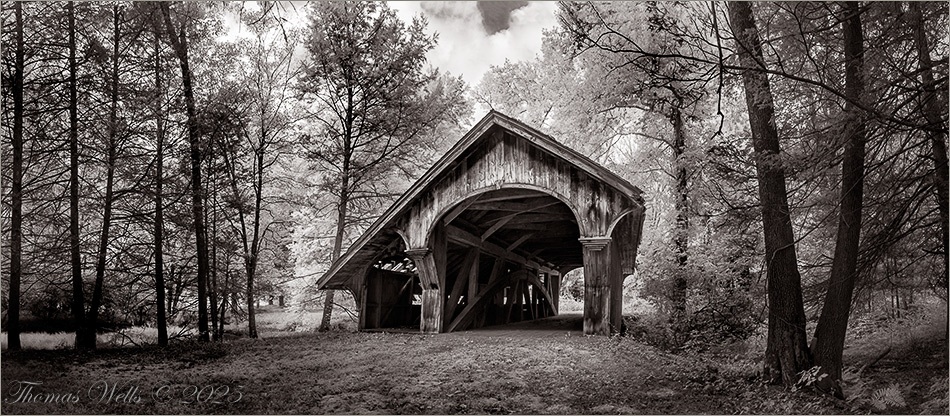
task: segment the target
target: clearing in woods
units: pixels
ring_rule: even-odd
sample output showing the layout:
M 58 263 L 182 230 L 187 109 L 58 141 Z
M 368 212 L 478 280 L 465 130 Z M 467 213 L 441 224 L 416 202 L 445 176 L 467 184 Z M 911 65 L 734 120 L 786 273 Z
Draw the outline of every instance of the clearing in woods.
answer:
M 626 337 L 584 337 L 579 314 L 505 326 L 441 335 L 336 332 L 299 334 L 259 340 L 239 339 L 223 344 L 180 343 L 165 350 L 157 348 L 100 350 L 94 353 L 77 353 L 69 350 L 2 352 L 3 413 L 60 414 L 139 413 L 317 414 L 334 413 L 431 414 L 571 414 L 822 413 L 881 412 L 916 413 L 934 411 L 923 402 L 934 399 L 925 392 L 933 376 L 947 377 L 946 354 L 942 338 L 891 356 L 863 373 L 867 392 L 897 382 L 904 387 L 917 383 L 920 396 L 904 389 L 905 405 L 874 409 L 860 392 L 852 401 L 835 401 L 807 392 L 794 392 L 759 384 L 756 374 L 759 365 L 742 351 L 724 348 L 720 353 L 675 354 L 659 350 Z M 36 382 L 31 394 L 40 395 L 40 403 L 16 402 L 19 381 Z M 47 394 L 76 395 L 75 403 L 62 399 L 58 402 L 43 403 Z M 112 392 L 104 398 L 104 387 Z

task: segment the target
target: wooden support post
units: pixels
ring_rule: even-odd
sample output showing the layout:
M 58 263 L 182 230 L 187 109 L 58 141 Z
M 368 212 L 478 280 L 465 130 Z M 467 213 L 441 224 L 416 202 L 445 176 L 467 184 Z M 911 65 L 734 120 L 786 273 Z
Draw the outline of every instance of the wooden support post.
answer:
M 521 287 L 519 279 L 512 279 L 513 274 L 512 276 L 508 276 L 510 287 L 509 295 L 507 301 L 507 307 L 506 312 L 505 323 L 507 324 L 511 322 L 511 316 L 514 309 L 516 305 L 520 303 L 521 293 Z
M 359 321 L 358 325 L 360 330 L 366 329 L 367 321 L 367 303 L 368 279 L 364 277 L 364 280 L 359 289 L 360 294 L 359 299 L 360 308 Z
M 476 256 L 474 261 L 470 270 L 470 274 L 468 280 L 468 285 L 467 300 L 469 304 L 474 299 L 478 292 L 478 288 L 480 277 L 479 262 L 480 264 L 480 255 L 479 251 L 476 251 Z
M 521 287 L 521 295 L 518 300 L 519 300 L 518 308 L 519 314 L 519 321 L 525 321 L 525 309 L 530 309 L 530 301 L 529 286 L 526 282 L 522 282 L 518 285 Z
M 623 301 L 623 279 L 622 254 L 620 247 L 626 242 L 621 238 L 617 238 L 612 240 L 607 249 L 609 252 L 608 276 L 611 289 L 611 307 L 610 318 L 611 332 L 620 333 L 623 325 L 623 313 L 622 309 Z M 619 237 L 615 230 L 614 235 Z
M 583 328 L 585 335 L 610 335 L 611 309 L 611 285 L 609 273 L 610 263 L 610 251 L 607 247 L 612 239 L 608 237 L 579 238 L 583 246 L 583 254 L 585 289 L 584 316 Z
M 532 290 L 532 304 L 533 312 L 535 319 L 544 317 L 541 299 L 540 291 L 541 287 L 534 286 Z
M 553 299 L 554 299 L 550 292 L 547 291 L 537 276 L 530 273 L 525 272 L 523 276 L 526 281 L 534 287 L 532 291 L 535 299 L 536 303 L 547 305 L 547 307 L 553 311 L 554 306 Z
M 430 238 L 430 247 L 426 248 L 406 250 L 406 254 L 412 259 L 418 271 L 422 288 L 422 300 L 420 330 L 425 333 L 437 333 L 442 332 L 445 301 L 443 291 L 445 284 L 446 254 L 446 236 L 444 227 L 437 224 Z
M 535 307 L 536 294 L 535 294 L 531 284 L 526 281 L 524 282 L 525 288 L 524 292 L 525 298 L 529 319 L 537 319 L 537 313 Z

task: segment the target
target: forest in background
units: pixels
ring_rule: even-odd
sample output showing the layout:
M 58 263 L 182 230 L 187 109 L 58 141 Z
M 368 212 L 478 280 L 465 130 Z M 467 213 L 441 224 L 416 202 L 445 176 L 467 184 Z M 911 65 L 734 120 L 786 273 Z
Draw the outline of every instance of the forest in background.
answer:
M 17 349 L 19 332 L 76 331 L 76 348 L 95 348 L 95 332 L 130 325 L 159 327 L 158 343 L 167 324 L 196 328 L 199 339 L 220 340 L 228 323 L 240 322 L 248 336 L 256 337 L 254 307 L 263 299 L 326 312 L 309 327 L 327 329 L 333 305 L 342 301 L 313 290 L 313 280 L 487 109 L 496 109 L 536 127 L 613 170 L 644 191 L 648 210 L 636 275 L 627 279 L 627 296 L 648 302 L 651 315 L 639 317 L 655 342 L 671 349 L 698 347 L 767 332 L 765 377 L 782 384 L 809 383 L 839 396 L 844 336 L 856 315 L 893 319 L 931 303 L 947 304 L 947 118 L 948 22 L 945 2 L 797 3 L 561 3 L 558 28 L 547 32 L 537 59 L 494 66 L 477 86 L 427 65 L 424 54 L 439 40 L 424 33 L 425 19 L 403 22 L 383 3 L 106 3 L 19 3 L 3 3 L 2 69 L 4 320 L 8 348 Z M 565 293 L 584 289 L 575 276 L 563 285 Z

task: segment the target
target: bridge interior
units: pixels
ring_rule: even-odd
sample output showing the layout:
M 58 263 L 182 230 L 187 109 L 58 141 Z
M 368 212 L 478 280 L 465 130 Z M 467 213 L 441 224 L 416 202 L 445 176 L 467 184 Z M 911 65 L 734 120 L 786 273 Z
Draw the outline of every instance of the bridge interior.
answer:
M 443 328 L 448 332 L 523 321 L 556 315 L 558 294 L 562 272 L 583 266 L 583 256 L 578 226 L 573 214 L 563 202 L 542 192 L 517 189 L 500 189 L 478 195 L 460 203 L 442 218 L 440 230 L 445 236 L 445 256 Z M 417 268 L 406 255 L 394 255 L 381 260 L 374 265 L 367 290 L 365 329 L 396 327 L 418 327 L 421 314 L 421 289 Z

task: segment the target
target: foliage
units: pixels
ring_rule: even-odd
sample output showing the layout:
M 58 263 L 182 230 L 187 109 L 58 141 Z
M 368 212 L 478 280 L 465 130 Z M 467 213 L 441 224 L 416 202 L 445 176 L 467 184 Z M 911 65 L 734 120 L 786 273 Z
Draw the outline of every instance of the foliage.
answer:
M 294 296 L 308 268 L 327 264 L 321 252 L 308 250 L 308 227 L 325 213 L 326 193 L 318 185 L 332 182 L 321 167 L 309 166 L 298 140 L 304 135 L 306 146 L 329 146 L 333 140 L 316 127 L 312 116 L 332 111 L 324 101 L 305 107 L 297 88 L 303 57 L 297 45 L 305 33 L 286 13 L 304 17 L 310 10 L 287 4 L 252 5 L 183 3 L 170 5 L 174 25 L 187 29 L 203 196 L 209 237 L 211 301 L 224 313 L 222 326 L 248 319 L 247 259 L 254 259 L 254 297 Z M 155 189 L 159 181 L 163 184 L 163 202 L 165 309 L 170 323 L 186 326 L 196 325 L 196 265 L 194 227 L 189 197 L 190 149 L 185 139 L 187 121 L 180 68 L 154 3 L 116 4 L 78 3 L 76 7 L 80 106 L 80 248 L 87 298 L 90 294 L 101 226 L 110 139 L 115 153 L 115 198 L 104 272 L 101 329 L 154 323 L 156 314 L 154 276 Z M 63 142 L 68 126 L 66 109 L 64 2 L 23 3 L 25 27 L 24 218 L 22 321 L 52 331 L 70 329 L 70 316 L 68 239 L 63 236 L 68 224 L 68 148 Z M 460 80 L 426 67 L 422 54 L 435 40 L 421 33 L 424 21 L 411 22 L 413 47 L 402 51 L 416 56 L 405 62 L 415 74 L 411 79 L 395 77 L 395 66 L 375 74 L 380 82 L 369 96 L 372 100 L 385 93 L 403 103 L 388 108 L 390 116 L 373 119 L 378 133 L 407 136 L 418 146 L 398 154 L 382 151 L 381 169 L 364 172 L 358 182 L 380 193 L 378 201 L 358 193 L 352 200 L 359 209 L 353 224 L 363 226 L 422 170 L 443 146 L 431 139 L 457 136 L 471 109 L 460 95 L 465 86 Z M 3 8 L 3 108 L 12 108 L 11 77 L 14 67 L 13 8 Z M 12 113 L 3 111 L 3 155 L 9 155 Z M 3 204 L 10 206 L 8 159 L 4 157 Z M 377 49 L 400 55 L 387 31 Z M 163 157 L 157 157 L 158 119 L 164 128 Z M 424 113 L 424 118 L 399 119 L 409 106 Z M 109 122 L 113 93 L 117 93 L 116 123 Z M 111 83 L 114 62 L 120 62 L 116 90 Z M 4 210 L 3 231 L 9 232 L 8 210 Z M 155 179 L 156 165 L 163 165 L 163 178 Z M 405 29 L 390 11 L 386 18 Z M 5 238 L 3 256 L 11 256 Z

